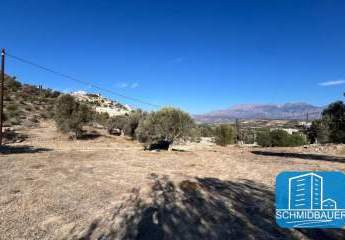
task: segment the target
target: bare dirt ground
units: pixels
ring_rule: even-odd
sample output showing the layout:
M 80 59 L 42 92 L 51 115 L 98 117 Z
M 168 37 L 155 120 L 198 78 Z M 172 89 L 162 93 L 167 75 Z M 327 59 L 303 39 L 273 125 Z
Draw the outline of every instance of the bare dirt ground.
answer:
M 330 170 L 345 171 L 345 158 L 343 148 L 278 148 L 266 149 L 243 147 L 223 147 L 201 144 L 192 144 L 183 147 L 184 151 L 162 152 L 144 152 L 141 145 L 125 138 L 106 135 L 93 135 L 84 140 L 72 141 L 57 133 L 51 123 L 45 123 L 38 127 L 21 131 L 30 137 L 22 143 L 11 144 L 0 156 L 0 239 L 345 239 L 345 230 L 306 229 L 292 230 L 279 228 L 274 221 L 274 178 L 280 171 Z

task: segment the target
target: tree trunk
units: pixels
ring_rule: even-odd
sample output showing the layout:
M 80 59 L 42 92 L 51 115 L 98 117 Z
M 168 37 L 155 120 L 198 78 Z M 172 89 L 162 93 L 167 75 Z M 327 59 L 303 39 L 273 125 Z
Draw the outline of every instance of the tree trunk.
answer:
M 169 144 L 168 151 L 171 152 L 172 151 L 173 143 L 171 141 Z

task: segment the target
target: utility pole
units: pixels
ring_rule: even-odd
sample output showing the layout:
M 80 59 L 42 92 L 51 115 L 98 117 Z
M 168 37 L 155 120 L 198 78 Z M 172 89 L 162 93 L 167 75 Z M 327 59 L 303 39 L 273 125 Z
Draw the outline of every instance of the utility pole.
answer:
M 1 54 L 1 78 L 0 95 L 0 146 L 2 146 L 3 130 L 2 132 L 3 124 L 3 106 L 4 90 L 5 66 L 5 49 L 2 49 Z
M 239 143 L 241 141 L 240 130 L 240 125 L 239 120 L 237 117 L 235 121 L 236 131 L 236 143 Z

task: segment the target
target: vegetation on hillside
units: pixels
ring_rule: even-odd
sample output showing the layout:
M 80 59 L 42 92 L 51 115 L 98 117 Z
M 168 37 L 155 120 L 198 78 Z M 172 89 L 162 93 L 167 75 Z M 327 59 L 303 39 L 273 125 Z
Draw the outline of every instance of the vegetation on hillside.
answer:
M 5 75 L 4 87 L 4 115 L 5 119 L 4 126 L 8 127 L 20 125 L 29 126 L 35 125 L 42 117 L 43 119 L 52 117 L 54 104 L 56 99 L 60 94 L 59 92 L 50 89 L 46 89 L 27 84 L 23 84 L 16 80 L 16 77 Z
M 42 119 L 54 119 L 59 130 L 66 133 L 72 133 L 77 138 L 83 134 L 83 126 L 90 124 L 108 129 L 109 133 L 128 136 L 141 142 L 148 148 L 161 145 L 169 146 L 179 139 L 187 139 L 198 142 L 204 137 L 213 138 L 216 144 L 223 146 L 236 143 L 236 139 L 248 143 L 256 142 L 261 146 L 269 147 L 280 146 L 298 146 L 308 143 L 302 133 L 289 134 L 283 130 L 258 129 L 252 126 L 242 128 L 237 132 L 232 124 L 213 125 L 209 124 L 195 124 L 192 118 L 186 113 L 180 110 L 172 108 L 163 108 L 158 111 L 149 113 L 139 110 L 132 111 L 123 115 L 109 117 L 109 113 L 97 113 L 92 103 L 82 102 L 69 95 L 63 95 L 59 92 L 27 84 L 22 84 L 13 77 L 5 75 L 4 116 L 4 127 L 10 127 L 22 125 L 29 127 L 35 125 Z M 343 101 L 338 101 L 330 104 L 323 112 L 321 119 L 314 120 L 310 127 L 306 128 L 304 132 L 307 136 L 310 143 L 345 143 L 345 105 Z M 88 94 L 86 96 L 100 97 L 98 95 Z

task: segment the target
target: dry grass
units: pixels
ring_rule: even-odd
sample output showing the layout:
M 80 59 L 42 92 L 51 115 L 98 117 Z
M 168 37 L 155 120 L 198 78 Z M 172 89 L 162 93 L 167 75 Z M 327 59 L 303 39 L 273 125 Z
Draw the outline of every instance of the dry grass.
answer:
M 105 135 L 97 136 L 91 140 L 72 141 L 57 133 L 51 123 L 46 123 L 37 128 L 22 130 L 30 137 L 23 142 L 14 145 L 0 156 L 0 239 L 96 239 L 103 236 L 103 239 L 133 238 L 150 239 L 142 234 L 140 225 L 147 214 L 153 223 L 161 221 L 167 224 L 160 229 L 166 233 L 167 227 L 176 224 L 179 220 L 200 218 L 198 224 L 205 227 L 189 237 L 196 240 L 201 237 L 222 238 L 227 236 L 240 237 L 240 228 L 234 228 L 233 232 L 217 232 L 217 220 L 207 216 L 204 209 L 200 209 L 202 214 L 195 216 L 189 212 L 181 216 L 182 211 L 193 211 L 192 207 L 203 206 L 215 212 L 221 209 L 215 208 L 214 201 L 227 203 L 226 209 L 231 209 L 232 199 L 240 191 L 245 191 L 237 197 L 242 201 L 249 201 L 248 191 L 259 192 L 261 188 L 269 193 L 273 192 L 275 176 L 281 171 L 330 170 L 345 171 L 345 160 L 343 156 L 332 156 L 319 152 L 314 156 L 312 149 L 294 148 L 275 149 L 271 150 L 233 147 L 220 147 L 195 144 L 185 147 L 186 151 L 160 152 L 145 152 L 139 144 L 124 138 Z M 245 221 L 248 226 L 246 235 L 248 239 L 277 239 L 269 237 L 280 236 L 285 239 L 296 238 L 301 239 L 318 239 L 317 236 L 339 239 L 345 236 L 343 232 L 314 233 L 299 231 L 273 231 L 277 227 L 271 222 L 271 229 L 259 228 L 256 223 L 249 220 L 243 220 L 244 212 L 241 216 L 238 209 L 236 219 L 232 226 L 236 226 L 238 220 Z M 191 229 L 182 231 L 169 229 L 171 235 L 164 235 L 166 239 L 183 239 L 186 233 L 193 234 L 191 222 Z M 150 238 L 161 239 L 164 233 L 157 230 Z M 273 202 L 258 206 L 259 210 L 264 206 L 273 208 Z M 225 216 L 219 214 L 220 225 L 230 213 Z M 267 201 L 258 193 L 258 202 Z M 171 205 L 179 214 L 165 208 Z M 157 212 L 165 213 L 164 217 L 157 217 Z M 162 196 L 164 196 L 164 207 L 159 210 L 162 205 Z M 270 223 L 272 217 L 264 215 Z M 155 205 L 152 213 L 146 213 Z M 158 226 L 150 224 L 147 229 Z M 300 155 L 285 155 L 297 152 Z M 177 216 L 172 220 L 166 216 Z M 238 188 L 234 195 L 230 192 Z M 133 231 L 133 225 L 138 227 Z M 257 190 L 251 188 L 257 186 Z

